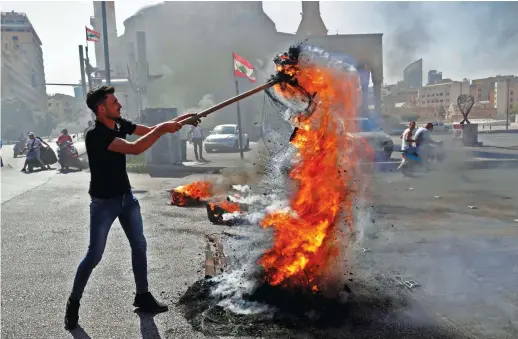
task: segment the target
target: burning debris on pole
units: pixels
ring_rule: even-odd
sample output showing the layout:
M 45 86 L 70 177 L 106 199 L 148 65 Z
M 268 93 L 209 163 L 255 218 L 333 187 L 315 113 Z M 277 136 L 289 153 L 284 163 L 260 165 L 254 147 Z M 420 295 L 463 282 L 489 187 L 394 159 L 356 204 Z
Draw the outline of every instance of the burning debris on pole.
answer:
M 211 182 L 205 181 L 199 181 L 186 185 L 177 187 L 172 190 L 171 195 L 171 204 L 177 206 L 187 207 L 196 206 L 203 206 L 206 199 L 212 197 L 213 193 L 213 186 Z
M 260 330 L 268 320 L 272 326 L 281 323 L 304 327 L 318 323 L 333 326 L 352 314 L 351 272 L 347 268 L 349 250 L 355 238 L 355 205 L 362 190 L 362 179 L 358 176 L 359 156 L 356 143 L 349 135 L 358 131 L 356 119 L 359 102 L 359 78 L 355 69 L 348 63 L 319 49 L 300 44 L 277 56 L 274 61 L 277 73 L 272 78 L 275 83 L 265 89 L 272 102 L 278 106 L 282 115 L 294 128 L 287 148 L 270 157 L 267 173 L 261 184 L 262 195 L 248 191 L 228 196 L 227 201 L 210 200 L 207 205 L 208 219 L 217 224 L 236 224 L 229 216 L 238 215 L 238 219 L 246 219 L 262 227 L 265 232 L 253 232 L 256 239 L 242 245 L 243 254 L 231 253 L 240 267 L 232 267 L 222 275 L 197 282 L 188 290 L 180 302 L 187 318 L 194 327 L 208 334 L 219 335 L 237 334 L 236 329 L 252 326 Z M 356 302 L 362 302 L 358 287 Z M 245 200 L 248 206 L 245 212 L 241 206 Z M 218 331 L 226 326 L 228 331 Z M 265 337 L 277 337 L 269 333 Z M 388 305 L 381 300 L 382 307 Z

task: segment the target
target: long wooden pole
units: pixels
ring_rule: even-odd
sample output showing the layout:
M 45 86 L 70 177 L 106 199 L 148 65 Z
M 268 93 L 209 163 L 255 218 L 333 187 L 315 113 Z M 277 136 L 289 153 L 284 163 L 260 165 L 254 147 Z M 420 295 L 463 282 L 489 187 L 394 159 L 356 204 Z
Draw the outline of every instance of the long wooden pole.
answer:
M 196 114 L 197 115 L 180 121 L 182 125 L 190 124 L 200 118 L 205 117 L 210 114 L 234 103 L 266 89 L 271 87 L 280 82 L 281 81 L 275 80 L 271 80 L 260 86 L 238 95 L 223 102 L 216 105 Z
M 241 159 L 244 159 L 242 139 L 242 133 L 241 118 L 241 114 L 239 100 L 237 103 L 237 119 L 238 135 L 238 139 L 240 155 Z M 234 75 L 236 94 L 236 96 L 239 95 L 238 81 L 236 77 Z

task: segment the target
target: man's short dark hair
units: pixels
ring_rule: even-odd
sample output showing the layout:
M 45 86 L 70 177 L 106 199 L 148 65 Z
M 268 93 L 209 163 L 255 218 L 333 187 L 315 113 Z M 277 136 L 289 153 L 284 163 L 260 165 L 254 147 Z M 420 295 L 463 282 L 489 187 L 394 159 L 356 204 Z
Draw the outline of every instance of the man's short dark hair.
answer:
M 98 105 L 104 103 L 108 94 L 114 94 L 115 90 L 114 87 L 110 86 L 102 86 L 91 90 L 87 93 L 86 102 L 87 106 L 97 115 L 97 109 Z

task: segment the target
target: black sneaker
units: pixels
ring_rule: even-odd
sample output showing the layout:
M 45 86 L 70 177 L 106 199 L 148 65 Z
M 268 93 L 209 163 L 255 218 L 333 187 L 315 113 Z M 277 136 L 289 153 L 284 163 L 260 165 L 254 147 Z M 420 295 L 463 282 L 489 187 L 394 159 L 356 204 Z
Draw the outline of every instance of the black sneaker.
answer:
M 150 313 L 160 313 L 168 311 L 168 307 L 167 305 L 156 300 L 150 292 L 145 292 L 147 293 L 142 293 L 136 294 L 134 303 L 132 304 L 140 310 L 140 311 Z
M 77 328 L 78 324 L 79 315 L 78 314 L 80 304 L 79 301 L 69 298 L 66 308 L 66 312 L 64 320 L 65 325 L 65 329 L 69 330 L 69 331 L 74 329 Z

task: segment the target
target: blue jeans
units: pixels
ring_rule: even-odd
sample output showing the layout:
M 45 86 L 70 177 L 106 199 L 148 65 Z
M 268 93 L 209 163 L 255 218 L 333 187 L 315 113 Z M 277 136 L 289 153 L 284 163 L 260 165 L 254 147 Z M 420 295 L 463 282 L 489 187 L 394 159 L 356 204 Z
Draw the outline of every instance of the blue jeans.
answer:
M 132 264 L 137 293 L 141 293 L 148 292 L 146 244 L 146 240 L 143 231 L 143 224 L 138 199 L 130 192 L 117 198 L 105 199 L 92 198 L 90 206 L 90 235 L 89 246 L 86 255 L 79 265 L 75 278 L 71 296 L 74 300 L 80 300 L 89 278 L 93 270 L 101 260 L 106 244 L 109 230 L 117 217 L 129 241 L 132 253 Z

